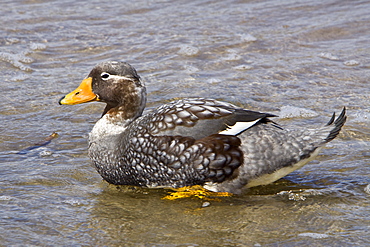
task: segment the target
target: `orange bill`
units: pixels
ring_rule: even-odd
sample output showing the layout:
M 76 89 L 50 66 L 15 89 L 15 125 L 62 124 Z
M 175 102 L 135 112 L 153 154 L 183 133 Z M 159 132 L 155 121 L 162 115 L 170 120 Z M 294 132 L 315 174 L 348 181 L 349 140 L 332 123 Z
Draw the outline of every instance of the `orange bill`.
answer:
M 82 81 L 78 88 L 73 91 L 62 98 L 59 102 L 59 104 L 70 105 L 79 104 L 88 102 L 93 101 L 98 101 L 99 99 L 97 95 L 92 91 L 92 79 L 93 78 L 89 77 Z

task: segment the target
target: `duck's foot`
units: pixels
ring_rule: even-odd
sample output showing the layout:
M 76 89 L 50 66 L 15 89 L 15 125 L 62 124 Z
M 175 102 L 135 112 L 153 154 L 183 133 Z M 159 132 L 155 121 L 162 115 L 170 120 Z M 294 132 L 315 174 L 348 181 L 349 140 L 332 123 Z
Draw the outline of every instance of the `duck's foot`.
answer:
M 166 196 L 161 199 L 172 200 L 177 200 L 175 199 L 194 197 L 201 199 L 205 199 L 209 200 L 220 201 L 220 197 L 229 197 L 233 195 L 232 193 L 224 192 L 214 192 L 207 190 L 201 186 L 199 185 L 196 185 L 192 186 L 187 186 L 176 189 L 172 189 L 176 191 L 175 192 L 171 192 Z

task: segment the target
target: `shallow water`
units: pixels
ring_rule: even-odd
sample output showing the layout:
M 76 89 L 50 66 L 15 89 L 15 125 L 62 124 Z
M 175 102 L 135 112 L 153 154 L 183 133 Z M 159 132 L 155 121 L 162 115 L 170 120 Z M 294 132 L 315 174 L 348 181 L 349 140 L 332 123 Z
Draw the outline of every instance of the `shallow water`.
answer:
M 16 1 L 2 1 L 0 11 L 2 18 L 0 47 L 1 89 L 0 126 L 0 243 L 6 246 L 36 245 L 41 246 L 278 246 L 369 246 L 370 216 L 370 109 L 369 90 L 370 66 L 370 1 L 364 1 L 265 1 L 146 1 L 103 3 L 99 1 Z M 340 136 L 328 145 L 318 158 L 303 168 L 268 186 L 254 188 L 242 195 L 215 201 L 191 198 L 174 201 L 161 200 L 169 191 L 110 186 L 100 179 L 87 157 L 87 135 L 105 106 L 97 103 L 73 106 L 58 106 L 58 99 L 76 87 L 97 62 L 113 59 L 130 62 L 144 79 L 148 88 L 148 106 L 152 107 L 175 97 L 198 96 L 226 100 L 246 108 L 278 114 L 282 125 L 318 126 L 328 121 L 333 111 L 339 112 L 343 106 L 347 107 L 349 118 Z M 18 155 L 19 151 L 41 141 L 55 131 L 60 135 L 48 145 Z

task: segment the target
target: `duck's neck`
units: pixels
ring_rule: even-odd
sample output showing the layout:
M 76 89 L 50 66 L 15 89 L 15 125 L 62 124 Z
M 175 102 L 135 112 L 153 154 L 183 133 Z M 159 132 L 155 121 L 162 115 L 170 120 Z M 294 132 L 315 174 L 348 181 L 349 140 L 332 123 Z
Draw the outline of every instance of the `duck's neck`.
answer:
M 138 88 L 133 88 L 130 90 L 126 90 L 125 94 L 121 95 L 120 103 L 113 105 L 108 103 L 104 111 L 102 119 L 103 117 L 112 124 L 122 126 L 126 126 L 132 122 L 132 121 L 141 116 L 146 104 L 146 92 L 145 87 L 140 87 Z
M 146 104 L 146 92 L 145 87 L 137 88 L 131 92 L 126 92 L 122 97 L 120 103 L 115 105 L 107 104 L 102 117 L 95 125 L 93 129 L 90 134 L 90 141 L 93 140 L 99 139 L 104 137 L 118 135 L 125 131 L 126 128 L 136 119 L 141 116 Z

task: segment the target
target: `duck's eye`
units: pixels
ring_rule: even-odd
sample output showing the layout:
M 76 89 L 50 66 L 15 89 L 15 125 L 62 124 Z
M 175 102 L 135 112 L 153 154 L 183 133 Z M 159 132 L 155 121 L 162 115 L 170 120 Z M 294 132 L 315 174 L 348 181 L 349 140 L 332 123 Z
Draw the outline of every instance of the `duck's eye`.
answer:
M 107 80 L 110 76 L 110 74 L 106 72 L 104 72 L 101 74 L 101 77 L 103 80 Z

